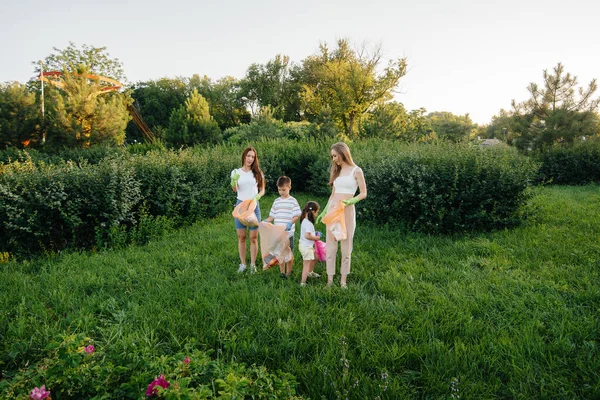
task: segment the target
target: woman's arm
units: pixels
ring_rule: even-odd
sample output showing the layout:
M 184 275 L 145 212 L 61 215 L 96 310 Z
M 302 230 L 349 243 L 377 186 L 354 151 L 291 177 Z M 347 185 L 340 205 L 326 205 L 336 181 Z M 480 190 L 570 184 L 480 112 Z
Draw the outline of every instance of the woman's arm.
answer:
M 259 187 L 259 191 L 258 195 L 260 199 L 261 198 L 263 197 L 265 193 L 265 189 L 266 185 L 264 174 L 263 175 L 261 171 L 262 177 L 262 184 L 260 189 Z
M 367 189 L 364 174 L 361 168 L 357 168 L 359 169 L 355 172 L 355 177 L 357 180 L 359 188 L 359 195 L 355 197 L 358 197 L 360 201 L 361 200 L 365 199 L 367 196 Z

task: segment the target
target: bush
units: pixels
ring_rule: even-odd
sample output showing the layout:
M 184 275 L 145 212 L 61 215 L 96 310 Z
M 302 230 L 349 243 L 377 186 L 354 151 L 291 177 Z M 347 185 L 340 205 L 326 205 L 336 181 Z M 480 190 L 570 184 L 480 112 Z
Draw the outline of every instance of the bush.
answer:
M 411 230 L 433 233 L 447 233 L 496 229 L 512 225 L 521 219 L 521 208 L 529 197 L 528 187 L 538 167 L 530 159 L 520 156 L 512 149 L 487 149 L 462 145 L 441 144 L 424 146 L 414 145 L 400 147 L 391 143 L 387 146 L 378 146 L 377 151 L 371 151 L 374 157 L 362 157 L 361 165 L 364 170 L 368 186 L 368 198 L 359 204 L 358 212 L 368 220 L 401 225 Z
M 5 167 L 0 180 L 0 249 L 25 255 L 30 255 L 46 251 L 57 251 L 67 248 L 91 248 L 97 241 L 97 227 L 101 228 L 105 231 L 112 227 L 133 222 L 133 208 L 140 198 L 140 190 L 138 182 L 134 178 L 134 170 L 116 159 L 108 159 L 95 166 L 84 163 L 80 165 L 69 163 L 56 167 L 43 165 L 37 166 L 30 161 L 13 163 Z
M 0 176 L 0 250 L 22 255 L 73 248 L 111 247 L 148 241 L 150 232 L 162 232 L 231 210 L 235 197 L 229 186 L 230 170 L 240 166 L 240 156 L 246 145 L 241 144 L 178 151 L 152 150 L 142 154 L 124 152 L 104 159 L 97 164 L 65 162 L 52 166 L 30 160 L 5 165 Z M 528 198 L 527 189 L 536 167 L 534 163 L 509 149 L 487 149 L 454 145 L 406 145 L 391 141 L 371 140 L 352 144 L 353 159 L 365 172 L 369 197 L 356 208 L 360 216 L 371 221 L 401 225 L 409 229 L 434 233 L 445 233 L 495 229 L 511 225 L 521 219 L 520 208 Z M 266 180 L 267 193 L 275 193 L 277 177 L 285 174 L 292 179 L 293 193 L 305 192 L 318 198 L 329 195 L 329 143 L 310 140 L 296 141 L 278 139 L 251 143 L 257 149 Z
M 136 177 L 141 186 L 142 202 L 149 215 L 156 216 L 164 216 L 178 219 L 180 224 L 186 222 L 191 222 L 201 218 L 211 218 L 228 209 L 232 203 L 231 189 L 229 185 L 229 173 L 237 165 L 234 161 L 234 154 L 228 155 L 216 147 L 216 151 L 195 151 L 191 150 L 150 152 L 143 156 L 134 156 L 129 161 L 134 169 Z
M 167 356 L 156 356 L 134 346 L 126 352 L 116 353 L 81 334 L 64 334 L 46 346 L 42 359 L 18 371 L 7 373 L 0 382 L 0 393 L 3 399 L 26 399 L 33 389 L 43 386 L 52 398 L 78 399 L 89 398 L 118 398 L 136 399 L 148 397 L 158 397 L 170 399 L 254 398 L 259 399 L 302 399 L 296 395 L 296 380 L 292 375 L 281 372 L 271 373 L 266 368 L 210 359 L 210 353 L 200 351 L 187 344 L 180 353 Z
M 596 140 L 581 142 L 571 146 L 557 146 L 545 151 L 539 153 L 536 157 L 541 164 L 539 172 L 538 181 L 555 184 L 572 185 L 581 185 L 600 182 L 600 141 Z

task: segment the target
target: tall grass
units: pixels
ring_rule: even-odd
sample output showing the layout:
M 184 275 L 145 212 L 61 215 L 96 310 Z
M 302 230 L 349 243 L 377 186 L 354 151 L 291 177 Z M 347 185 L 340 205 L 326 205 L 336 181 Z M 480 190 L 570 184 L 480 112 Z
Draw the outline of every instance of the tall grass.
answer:
M 144 246 L 96 253 L 70 254 L 46 260 L 0 264 L 0 367 L 4 374 L 37 360 L 48 342 L 62 332 L 81 332 L 92 338 L 111 355 L 142 348 L 149 354 L 173 354 L 192 340 L 200 350 L 213 350 L 214 357 L 261 365 L 293 374 L 299 382 L 298 393 L 311 398 L 452 398 L 551 398 L 568 399 L 600 397 L 600 256 L 600 188 L 590 186 L 573 188 L 538 188 L 530 208 L 536 217 L 520 228 L 476 235 L 438 237 L 383 228 L 359 219 L 348 289 L 327 288 L 323 279 L 313 281 L 306 287 L 298 286 L 301 264 L 298 253 L 292 280 L 283 281 L 275 270 L 254 275 L 236 274 L 238 260 L 233 223 L 229 214 L 199 223 Z M 260 201 L 265 214 L 273 197 Z M 305 196 L 296 196 L 301 204 L 309 199 Z

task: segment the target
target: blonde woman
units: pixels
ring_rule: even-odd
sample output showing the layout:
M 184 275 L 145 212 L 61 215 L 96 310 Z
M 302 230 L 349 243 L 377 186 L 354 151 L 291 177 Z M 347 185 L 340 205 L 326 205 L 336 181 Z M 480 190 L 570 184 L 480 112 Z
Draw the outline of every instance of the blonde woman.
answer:
M 317 223 L 325 216 L 329 208 L 338 202 L 343 202 L 345 206 L 344 212 L 347 235 L 346 239 L 339 242 L 342 256 L 340 272 L 341 273 L 340 284 L 342 288 L 347 288 L 347 276 L 350 272 L 354 233 L 356 224 L 356 217 L 354 204 L 368 196 L 363 170 L 354 164 L 349 147 L 344 142 L 338 142 L 331 146 L 330 152 L 331 164 L 329 185 L 332 189 L 327 205 L 317 219 Z M 326 266 L 328 277 L 328 285 L 332 286 L 336 268 L 336 260 L 338 248 L 338 242 L 328 228 L 326 234 Z M 355 195 L 358 188 L 359 194 Z

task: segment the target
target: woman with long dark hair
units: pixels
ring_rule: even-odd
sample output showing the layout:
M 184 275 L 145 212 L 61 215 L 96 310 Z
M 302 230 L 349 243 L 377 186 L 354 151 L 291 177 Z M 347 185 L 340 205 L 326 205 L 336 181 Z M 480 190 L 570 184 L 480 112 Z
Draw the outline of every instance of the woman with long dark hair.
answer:
M 253 199 L 257 201 L 255 212 L 258 221 L 261 221 L 261 216 L 260 207 L 258 200 L 265 194 L 265 182 L 264 175 L 260 167 L 257 151 L 252 147 L 248 147 L 242 152 L 241 163 L 241 168 L 234 169 L 231 173 L 231 184 L 233 191 L 237 193 L 237 200 L 236 205 L 246 200 Z M 238 271 L 240 273 L 246 271 L 246 249 L 247 227 L 240 222 L 238 218 L 234 218 L 234 222 L 237 233 L 238 243 L 238 249 L 240 260 Z M 255 273 L 257 268 L 255 264 L 258 252 L 258 226 L 249 228 L 250 234 L 250 272 Z

